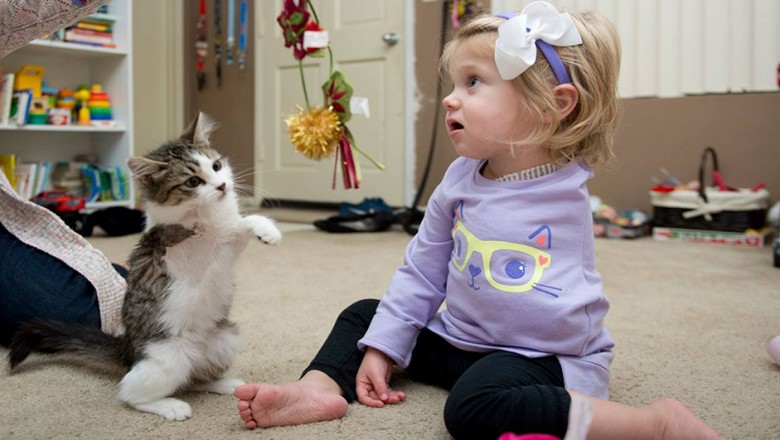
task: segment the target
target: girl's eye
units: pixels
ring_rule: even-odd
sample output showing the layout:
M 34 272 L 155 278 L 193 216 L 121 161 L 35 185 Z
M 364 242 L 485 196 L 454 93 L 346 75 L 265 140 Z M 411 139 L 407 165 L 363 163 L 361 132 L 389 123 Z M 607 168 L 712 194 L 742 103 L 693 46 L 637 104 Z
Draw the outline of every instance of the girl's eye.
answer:
M 471 77 L 469 80 L 469 86 L 472 87 L 473 87 L 481 83 L 481 81 L 479 78 L 475 77 Z
M 196 177 L 193 176 L 186 180 L 185 184 L 189 187 L 194 188 L 200 185 L 202 181 L 200 178 Z
M 214 162 L 213 167 L 212 167 L 215 172 L 219 171 L 222 167 L 221 163 L 218 159 L 218 161 Z

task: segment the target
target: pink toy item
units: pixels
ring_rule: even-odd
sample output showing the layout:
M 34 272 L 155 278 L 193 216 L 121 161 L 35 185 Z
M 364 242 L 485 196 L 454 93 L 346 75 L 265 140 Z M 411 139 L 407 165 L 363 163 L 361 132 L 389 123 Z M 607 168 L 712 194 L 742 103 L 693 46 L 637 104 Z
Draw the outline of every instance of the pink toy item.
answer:
M 504 433 L 496 440 L 560 440 L 560 438 L 552 435 L 544 434 L 529 434 L 519 435 L 511 433 Z
M 774 362 L 780 365 L 780 335 L 778 335 L 769 340 L 767 344 L 767 351 L 770 356 Z

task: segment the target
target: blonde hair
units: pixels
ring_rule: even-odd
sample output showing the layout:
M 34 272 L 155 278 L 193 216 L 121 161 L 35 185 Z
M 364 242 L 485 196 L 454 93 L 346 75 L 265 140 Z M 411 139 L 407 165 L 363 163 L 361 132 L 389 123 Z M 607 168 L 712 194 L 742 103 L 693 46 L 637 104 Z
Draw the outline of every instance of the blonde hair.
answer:
M 582 46 L 554 47 L 568 71 L 579 96 L 578 103 L 572 112 L 563 119 L 548 117 L 559 112 L 553 89 L 558 83 L 553 71 L 543 54 L 538 50 L 536 63 L 512 81 L 522 97 L 524 109 L 540 122 L 527 139 L 510 141 L 512 145 L 544 144 L 552 163 L 564 163 L 578 159 L 590 166 L 607 163 L 614 155 L 613 150 L 614 137 L 620 117 L 620 103 L 617 92 L 617 85 L 620 67 L 621 47 L 617 31 L 610 21 L 598 14 L 591 12 L 571 12 L 583 42 Z M 445 47 L 440 62 L 441 73 L 447 71 L 457 45 L 465 41 L 484 46 L 485 54 L 492 57 L 498 28 L 505 20 L 491 15 L 480 15 L 459 28 Z M 490 38 L 475 38 L 482 36 Z

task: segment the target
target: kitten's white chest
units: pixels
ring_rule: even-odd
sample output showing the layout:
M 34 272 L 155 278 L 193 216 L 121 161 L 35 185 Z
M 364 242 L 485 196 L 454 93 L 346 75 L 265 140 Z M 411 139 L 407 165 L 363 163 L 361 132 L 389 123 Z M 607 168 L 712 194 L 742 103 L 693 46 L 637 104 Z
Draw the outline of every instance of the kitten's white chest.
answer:
M 164 310 L 164 320 L 175 333 L 185 331 L 211 328 L 217 322 L 227 318 L 235 291 L 233 267 L 237 254 L 231 235 L 223 231 L 213 229 L 203 231 L 168 249 L 164 258 L 171 283 Z

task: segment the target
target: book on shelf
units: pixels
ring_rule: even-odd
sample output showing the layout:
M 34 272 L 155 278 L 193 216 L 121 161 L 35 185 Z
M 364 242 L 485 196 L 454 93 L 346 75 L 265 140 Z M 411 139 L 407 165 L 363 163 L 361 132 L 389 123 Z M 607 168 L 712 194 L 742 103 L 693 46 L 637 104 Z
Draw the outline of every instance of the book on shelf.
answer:
M 0 84 L 0 125 L 9 125 L 10 121 L 10 116 L 13 94 L 13 87 L 15 75 L 14 73 L 9 73 L 2 75 Z
M 117 48 L 113 36 L 114 17 L 102 14 L 93 14 L 82 19 L 74 24 L 61 30 L 56 34 L 60 41 L 78 44 L 90 45 L 100 47 L 113 48 Z
M 100 37 L 108 39 L 113 39 L 113 34 L 112 30 L 102 31 L 98 31 L 86 29 L 76 28 L 70 28 L 69 31 L 73 35 L 81 36 L 85 36 Z
M 41 192 L 49 189 L 49 181 L 48 176 L 52 166 L 47 162 L 32 163 L 28 162 L 18 162 L 15 156 L 11 154 L 7 155 L 0 155 L 0 162 L 7 177 L 17 194 L 26 199 L 31 199 Z
M 78 29 L 73 29 L 65 31 L 65 42 L 82 43 L 98 45 L 105 47 L 114 47 L 116 46 L 111 35 L 106 36 L 100 35 L 92 35 L 77 33 Z
M 0 155 L 0 166 L 19 195 L 27 199 L 31 199 L 42 192 L 50 190 L 60 190 L 69 195 L 83 197 L 88 202 L 111 201 L 118 201 L 129 200 L 129 179 L 126 172 L 119 166 L 103 166 L 85 162 L 71 161 L 19 163 L 15 155 Z
M 6 177 L 11 185 L 15 187 L 15 176 L 14 178 L 16 163 L 16 156 L 13 154 L 0 154 L 0 170 L 5 173 Z
M 10 109 L 9 122 L 21 126 L 26 124 L 28 116 L 33 93 L 31 89 L 26 89 L 22 90 L 16 90 L 13 92 Z
M 81 167 L 81 172 L 85 179 L 87 188 L 86 198 L 87 202 L 127 200 L 129 191 L 128 185 L 130 181 L 120 166 L 106 167 L 100 166 L 93 164 L 88 164 Z
M 34 190 L 34 182 L 37 165 L 28 163 L 21 163 L 16 166 L 14 174 L 16 182 L 15 189 L 17 193 L 23 198 L 29 200 L 35 195 Z

